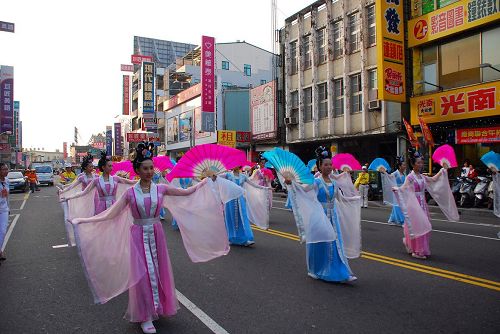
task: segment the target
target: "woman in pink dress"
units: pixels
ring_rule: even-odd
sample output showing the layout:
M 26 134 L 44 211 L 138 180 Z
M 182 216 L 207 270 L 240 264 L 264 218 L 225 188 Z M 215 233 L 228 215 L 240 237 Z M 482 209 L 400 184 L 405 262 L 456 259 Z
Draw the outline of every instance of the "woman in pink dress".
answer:
M 128 307 L 125 316 L 128 321 L 141 323 L 143 333 L 157 333 L 152 321 L 162 316 L 171 316 L 176 314 L 178 308 L 172 271 L 165 238 L 159 215 L 162 206 L 166 206 L 177 220 L 186 250 L 193 262 L 203 262 L 228 253 L 229 247 L 222 212 L 222 202 L 241 196 L 242 191 L 219 179 L 214 182 L 208 178 L 196 185 L 187 189 L 181 189 L 166 185 L 153 183 L 154 167 L 152 159 L 152 146 L 142 143 L 138 145 L 136 157 L 133 162 L 134 169 L 141 179 L 129 189 L 108 209 L 95 217 L 74 219 L 75 233 L 80 256 L 96 303 L 104 303 L 125 291 L 129 291 Z M 220 187 L 230 187 L 221 191 Z
M 421 174 L 424 164 L 423 158 L 420 153 L 412 150 L 410 153 L 410 159 L 412 170 L 401 187 L 394 188 L 397 200 L 405 216 L 404 233 L 403 242 L 406 248 L 407 252 L 415 258 L 424 259 L 431 255 L 430 244 L 430 236 L 432 229 L 429 211 L 425 195 L 426 190 L 432 196 L 448 219 L 452 221 L 457 221 L 459 217 L 455 202 L 449 186 L 446 165 L 436 175 L 429 177 Z

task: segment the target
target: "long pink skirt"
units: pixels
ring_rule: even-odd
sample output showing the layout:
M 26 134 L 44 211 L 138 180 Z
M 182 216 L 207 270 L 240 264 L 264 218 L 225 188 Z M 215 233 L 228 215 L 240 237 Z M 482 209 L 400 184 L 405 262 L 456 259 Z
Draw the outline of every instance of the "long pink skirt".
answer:
M 175 314 L 179 308 L 175 292 L 175 286 L 164 233 L 160 223 L 156 223 L 151 226 L 132 225 L 131 230 L 132 235 L 131 242 L 135 244 L 131 246 L 131 257 L 142 256 L 146 267 L 140 268 L 132 267 L 136 274 L 145 273 L 140 281 L 135 285 L 129 289 L 129 295 L 128 308 L 124 318 L 132 322 L 142 322 L 155 320 L 162 316 L 171 316 Z
M 430 237 L 431 233 L 430 232 L 414 239 L 411 239 L 407 224 L 404 224 L 404 237 L 403 242 L 410 253 L 415 253 L 421 256 L 427 256 L 431 255 L 430 246 Z

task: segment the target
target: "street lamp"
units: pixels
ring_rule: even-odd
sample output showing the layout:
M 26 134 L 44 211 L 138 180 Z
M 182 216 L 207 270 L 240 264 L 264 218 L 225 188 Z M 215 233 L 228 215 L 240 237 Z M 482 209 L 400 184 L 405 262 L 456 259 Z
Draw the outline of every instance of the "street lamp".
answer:
M 500 70 L 492 66 L 492 64 L 488 63 L 481 63 L 479 66 L 479 68 L 490 68 L 498 72 L 500 72 Z
M 414 83 L 418 84 L 423 85 L 421 84 L 426 84 L 436 87 L 441 91 L 443 90 L 443 87 L 426 81 L 424 80 L 420 80 L 422 81 L 417 81 Z

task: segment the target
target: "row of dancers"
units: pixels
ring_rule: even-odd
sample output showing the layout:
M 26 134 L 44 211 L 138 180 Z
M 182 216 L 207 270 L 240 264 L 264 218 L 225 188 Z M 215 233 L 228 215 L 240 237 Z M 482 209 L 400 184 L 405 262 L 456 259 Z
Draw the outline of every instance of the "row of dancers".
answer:
M 171 212 L 174 226 L 180 231 L 185 249 L 193 262 L 203 262 L 227 254 L 231 245 L 251 246 L 255 243 L 251 223 L 265 229 L 269 227 L 269 212 L 272 205 L 271 180 L 262 164 L 250 177 L 241 171 L 241 166 L 220 175 L 207 174 L 201 179 L 176 179 L 170 184 L 164 177 L 156 175 L 149 145 L 141 143 L 136 150 L 133 167 L 140 179 L 136 181 L 110 175 L 113 163 L 103 155 L 99 161 L 100 177 L 92 174 L 92 157 L 86 158 L 82 165 L 83 172 L 76 180 L 60 192 L 69 244 L 77 246 L 88 281 L 96 303 L 104 303 L 126 291 L 130 294 L 125 319 L 140 323 L 144 333 L 156 333 L 153 321 L 162 316 L 173 316 L 178 309 L 171 267 L 160 217 L 166 207 Z M 280 175 L 280 179 L 288 189 L 289 201 L 301 241 L 306 243 L 307 274 L 312 278 L 332 282 L 350 283 L 357 279 L 348 262 L 361 254 L 361 198 L 354 186 L 348 169 L 334 175 L 329 152 L 323 148 L 317 151 L 317 165 L 320 173 L 310 185 L 301 184 L 288 175 Z M 387 185 L 384 189 L 384 195 L 391 196 L 394 206 L 391 219 L 404 226 L 404 244 L 408 252 L 419 259 L 430 255 L 430 218 L 424 194 L 426 188 L 434 198 L 446 198 L 442 180 L 447 179 L 445 168 L 432 178 L 422 176 L 423 159 L 414 151 L 410 156 L 412 171 L 405 179 L 402 171 L 391 174 L 383 173 Z M 437 201 L 441 208 L 454 221 L 459 215 L 449 202 Z

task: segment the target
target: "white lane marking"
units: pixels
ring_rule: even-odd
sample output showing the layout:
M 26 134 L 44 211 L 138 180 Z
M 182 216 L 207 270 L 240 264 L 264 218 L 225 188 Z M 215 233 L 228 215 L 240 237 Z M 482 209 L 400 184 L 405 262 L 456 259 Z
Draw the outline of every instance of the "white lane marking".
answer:
M 16 214 L 12 222 L 10 223 L 9 228 L 5 237 L 4 242 L 2 246 L 1 251 L 3 252 L 5 248 L 15 226 L 20 216 L 20 214 Z
M 62 248 L 69 247 L 69 245 L 67 244 L 63 244 L 59 245 L 55 245 L 51 247 L 55 249 L 58 248 Z
M 494 227 L 500 228 L 500 225 L 490 224 L 480 223 L 462 222 L 463 221 L 455 222 L 451 222 L 447 220 L 441 219 L 437 219 L 433 218 L 432 220 L 446 222 L 460 224 L 475 225 L 479 226 Z
M 292 212 L 291 210 L 286 208 L 273 207 L 271 208 L 285 211 Z
M 499 238 L 495 238 L 482 236 L 468 234 L 455 232 L 447 231 L 432 229 L 432 232 L 436 232 L 443 233 L 458 235 L 472 237 L 486 239 L 491 240 L 500 241 L 500 239 Z M 376 224 L 385 225 L 389 225 L 394 226 L 388 223 L 375 221 L 367 220 L 363 220 L 363 219 L 360 221 Z
M 180 292 L 176 289 L 177 298 L 182 305 L 184 306 L 192 313 L 210 329 L 213 333 L 218 334 L 230 334 L 218 324 L 204 312 L 188 299 Z
M 24 198 L 23 202 L 20 207 L 19 210 L 23 210 L 28 198 L 29 198 L 30 194 L 29 192 L 28 194 L 24 196 Z

